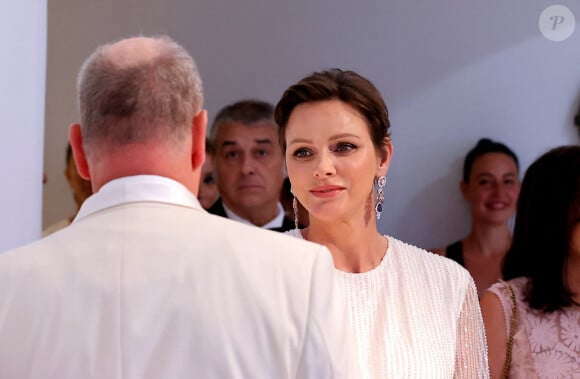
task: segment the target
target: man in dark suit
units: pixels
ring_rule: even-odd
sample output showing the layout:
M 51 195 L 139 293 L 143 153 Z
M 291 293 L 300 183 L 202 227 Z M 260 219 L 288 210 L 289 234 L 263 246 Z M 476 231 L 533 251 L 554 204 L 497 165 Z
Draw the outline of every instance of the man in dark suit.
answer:
M 211 139 L 215 147 L 214 169 L 220 197 L 208 212 L 242 222 L 277 231 L 286 231 L 294 228 L 294 221 L 286 217 L 280 201 L 280 195 L 284 179 L 284 159 L 278 136 L 278 129 L 273 118 L 273 106 L 269 103 L 257 100 L 242 100 L 223 108 L 216 116 L 211 131 Z

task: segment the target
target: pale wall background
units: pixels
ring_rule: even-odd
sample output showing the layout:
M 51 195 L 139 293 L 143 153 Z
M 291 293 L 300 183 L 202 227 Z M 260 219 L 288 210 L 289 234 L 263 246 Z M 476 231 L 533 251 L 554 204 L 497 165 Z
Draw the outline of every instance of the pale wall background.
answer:
M 47 17 L 46 0 L 32 0 L 20 2 L 0 1 L 0 101 L 0 171 L 2 178 L 0 189 L 0 252 L 39 238 L 41 233 L 42 167 L 44 132 L 45 65 L 46 57 L 46 21 Z
M 332 67 L 354 69 L 373 81 L 384 95 L 390 111 L 395 152 L 386 190 L 386 210 L 378 225 L 382 231 L 423 247 L 434 247 L 462 237 L 469 229 L 469 214 L 458 190 L 463 155 L 482 136 L 504 141 L 517 152 L 525 169 L 540 153 L 556 145 L 578 143 L 578 134 L 572 122 L 580 101 L 580 26 L 568 40 L 553 43 L 542 36 L 538 27 L 539 14 L 553 2 L 537 0 L 519 1 L 385 0 L 363 1 L 327 0 L 297 0 L 283 4 L 266 0 L 217 1 L 137 0 L 86 2 L 56 0 L 48 3 L 48 42 L 45 165 L 50 180 L 44 187 L 43 206 L 45 226 L 66 217 L 74 211 L 72 197 L 63 176 L 65 150 L 68 125 L 77 119 L 74 91 L 76 74 L 85 57 L 99 44 L 138 33 L 151 34 L 167 33 L 186 47 L 196 59 L 204 79 L 207 107 L 211 118 L 223 105 L 244 97 L 255 97 L 275 102 L 286 87 L 312 71 Z M 580 1 L 558 1 L 570 8 L 580 21 Z

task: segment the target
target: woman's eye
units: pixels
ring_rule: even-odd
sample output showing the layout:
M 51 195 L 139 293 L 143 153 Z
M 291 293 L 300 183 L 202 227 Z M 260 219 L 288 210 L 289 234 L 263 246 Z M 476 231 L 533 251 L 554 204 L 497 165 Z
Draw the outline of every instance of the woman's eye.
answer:
M 311 155 L 312 155 L 310 151 L 306 149 L 299 149 L 294 152 L 293 156 L 297 158 L 305 158 L 310 156 Z
M 356 146 L 350 143 L 340 143 L 336 146 L 335 150 L 338 152 L 348 152 L 356 148 Z

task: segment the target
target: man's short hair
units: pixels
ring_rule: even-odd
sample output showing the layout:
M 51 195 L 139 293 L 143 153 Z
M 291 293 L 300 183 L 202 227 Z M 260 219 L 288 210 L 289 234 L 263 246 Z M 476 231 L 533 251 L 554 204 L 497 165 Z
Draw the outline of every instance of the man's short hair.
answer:
M 106 139 L 108 144 L 113 146 L 152 140 L 167 140 L 177 145 L 190 129 L 193 117 L 201 110 L 203 103 L 202 83 L 195 62 L 185 49 L 168 37 L 155 37 L 157 57 L 125 67 L 117 65 L 108 50 L 112 44 L 107 44 L 100 47 L 86 60 L 81 69 L 77 82 L 79 111 L 81 118 L 81 127 L 85 148 L 94 140 Z
M 206 138 L 205 141 L 205 151 L 206 155 L 210 156 L 214 156 L 215 152 L 215 147 L 212 141 L 208 138 Z
M 274 109 L 273 105 L 265 101 L 250 99 L 246 99 L 227 106 L 221 109 L 216 116 L 211 127 L 210 136 L 211 141 L 215 143 L 219 128 L 224 122 L 238 122 L 242 124 L 250 126 L 258 123 L 269 122 L 275 126 L 274 115 Z

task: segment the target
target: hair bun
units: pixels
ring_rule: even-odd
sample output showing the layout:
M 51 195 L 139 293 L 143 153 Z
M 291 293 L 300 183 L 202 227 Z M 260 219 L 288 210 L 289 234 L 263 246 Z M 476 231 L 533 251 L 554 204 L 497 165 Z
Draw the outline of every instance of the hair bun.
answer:
M 477 142 L 476 146 L 478 147 L 490 145 L 494 144 L 494 141 L 488 138 L 482 138 Z

